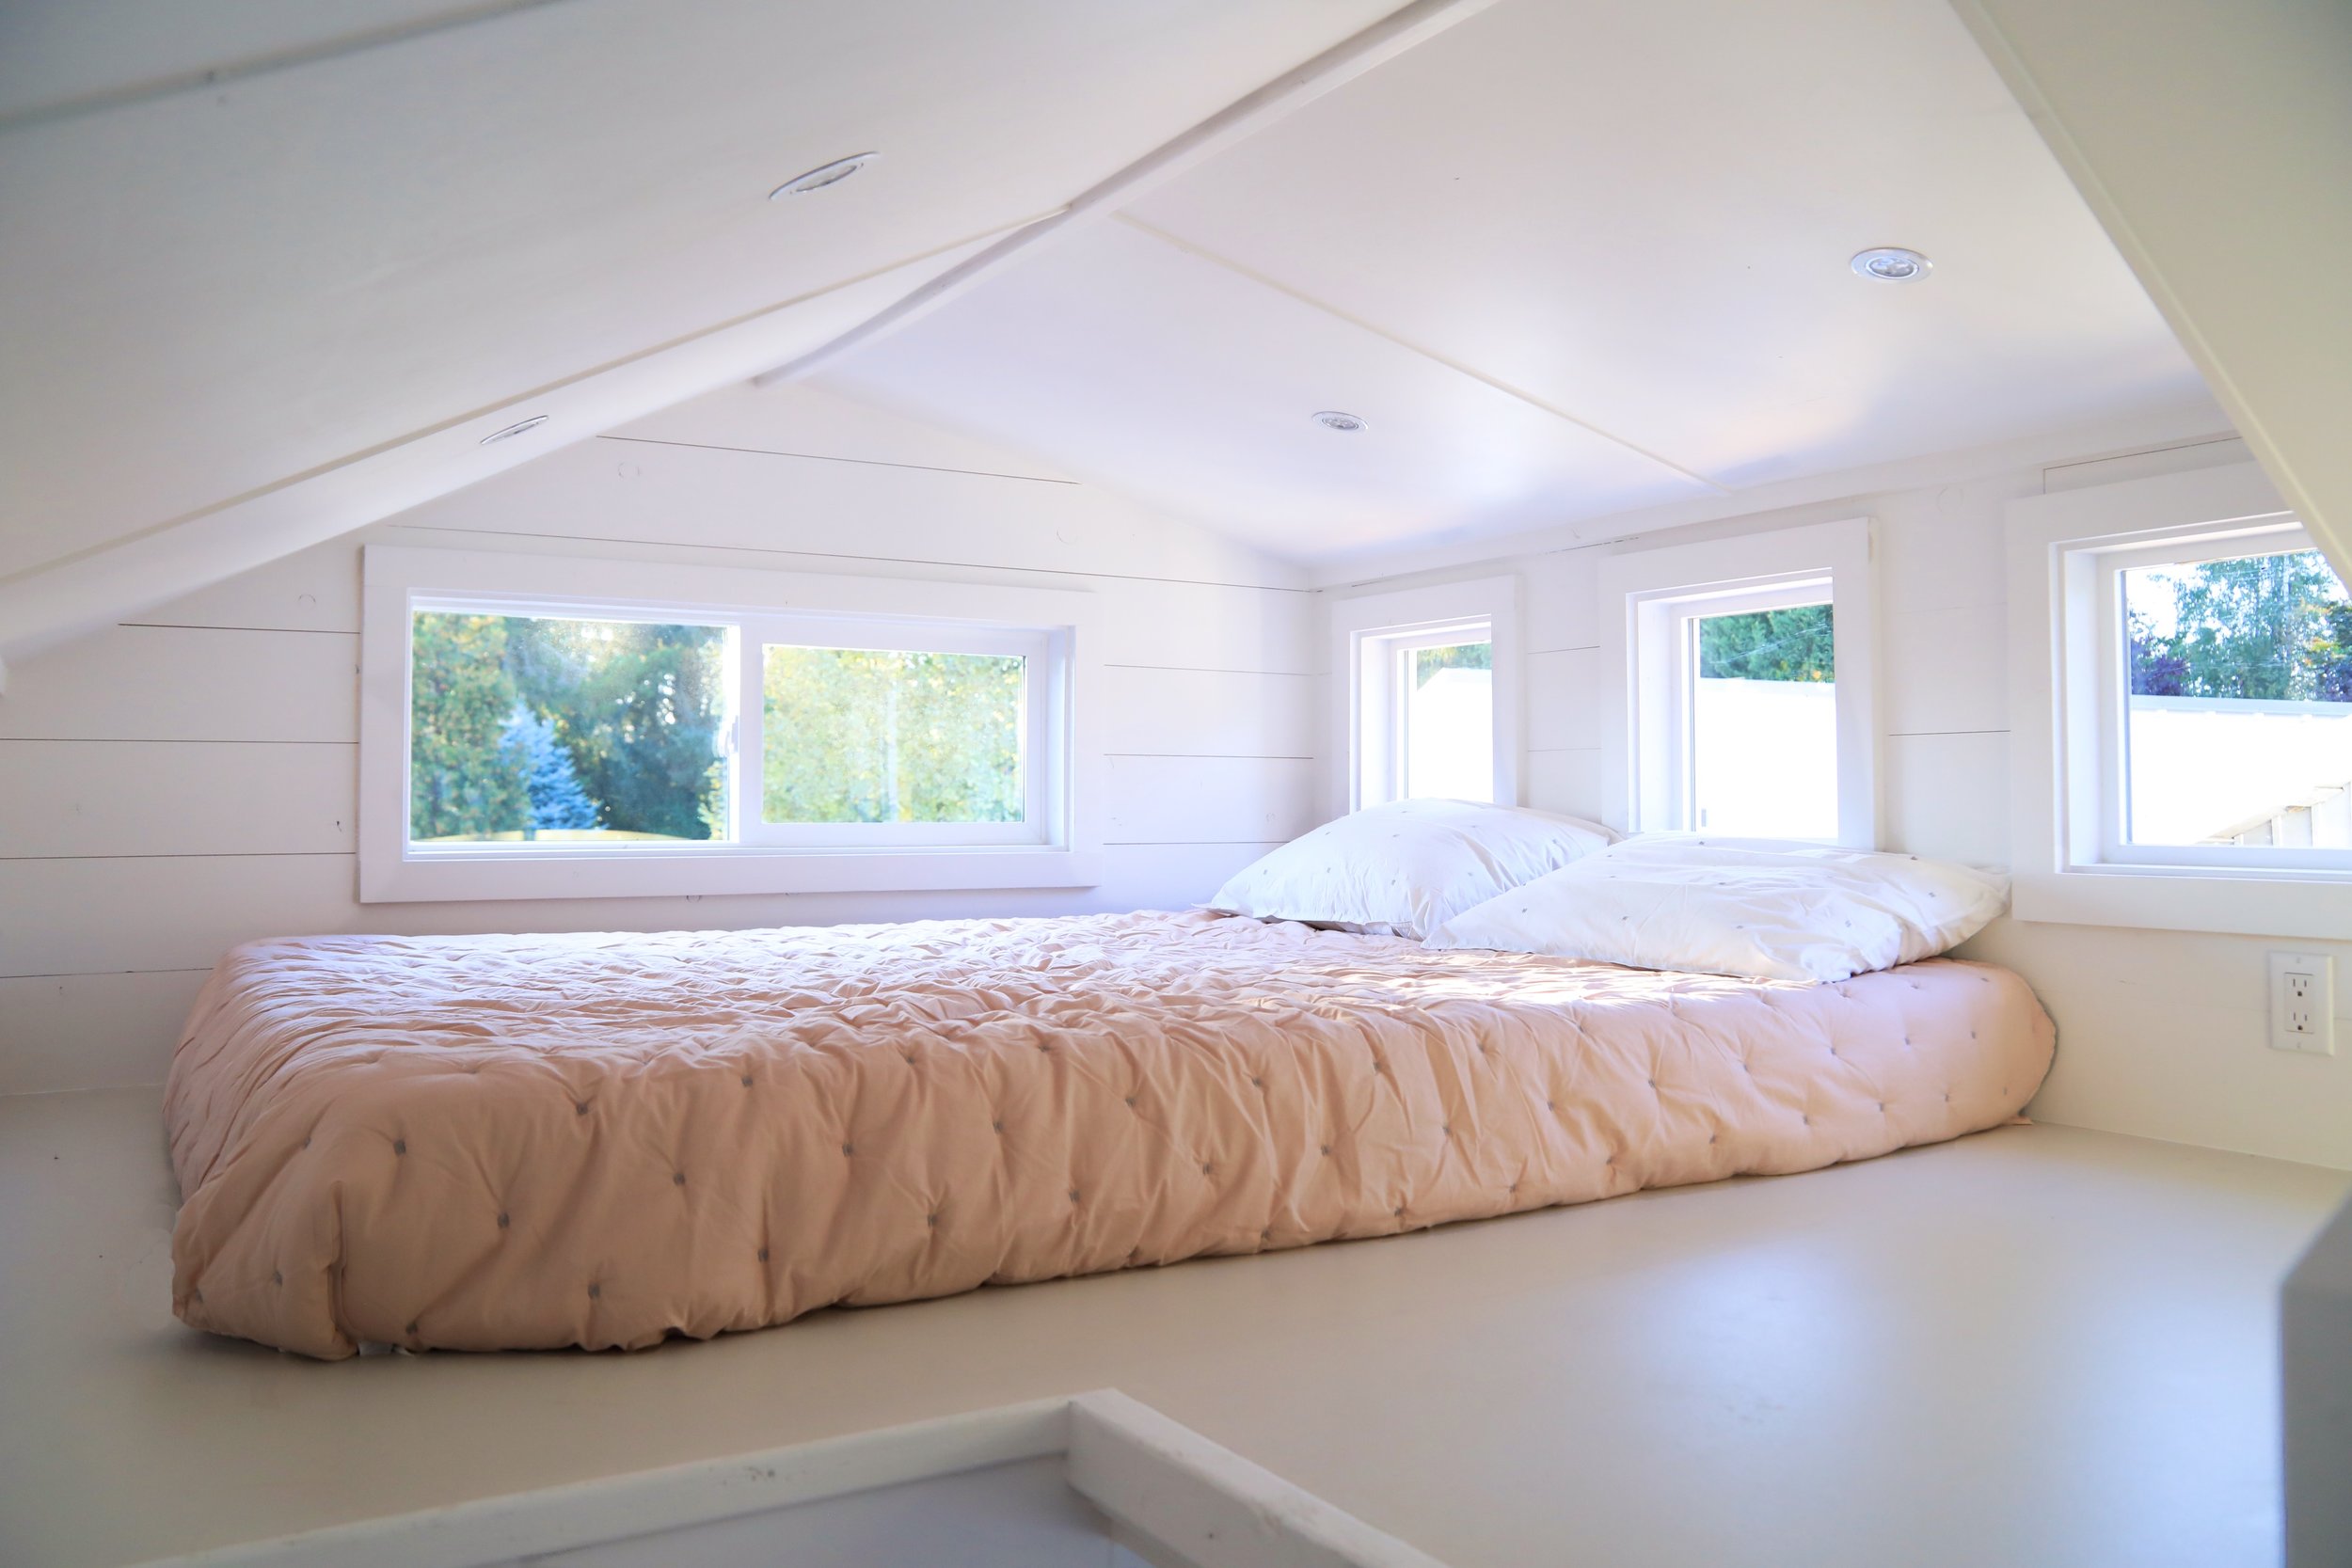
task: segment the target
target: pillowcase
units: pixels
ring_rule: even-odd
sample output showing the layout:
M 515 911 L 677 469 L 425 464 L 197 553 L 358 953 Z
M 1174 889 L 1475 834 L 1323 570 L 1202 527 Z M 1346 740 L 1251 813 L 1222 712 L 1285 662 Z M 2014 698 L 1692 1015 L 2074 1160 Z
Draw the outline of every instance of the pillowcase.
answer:
M 1411 800 L 1368 808 L 1323 826 L 1263 857 L 1230 879 L 1208 905 L 1214 910 L 1263 918 L 1294 920 L 1419 939 L 1454 915 L 1608 846 L 1615 836 L 1597 823 L 1520 808 L 1451 800 Z
M 1431 947 L 1496 949 L 1590 959 L 1646 969 L 1687 971 L 1760 979 L 1831 981 L 1941 954 L 1979 931 L 2006 907 L 2008 879 L 1953 863 L 1794 842 L 1661 836 L 1631 839 L 1463 912 L 1427 937 Z

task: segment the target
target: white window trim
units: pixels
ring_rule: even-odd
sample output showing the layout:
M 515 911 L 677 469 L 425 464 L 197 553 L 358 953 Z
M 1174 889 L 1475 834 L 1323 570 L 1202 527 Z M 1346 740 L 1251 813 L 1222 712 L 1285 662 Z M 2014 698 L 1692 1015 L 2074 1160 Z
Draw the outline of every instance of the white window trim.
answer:
M 1397 703 L 1391 655 L 1420 635 L 1483 623 L 1491 645 L 1494 755 L 1493 800 L 1499 804 L 1519 804 L 1522 771 L 1520 721 L 1522 665 L 1519 625 L 1520 583 L 1516 574 L 1358 595 L 1330 601 L 1331 665 L 1336 704 L 1331 796 L 1335 814 L 1358 811 L 1366 801 L 1366 768 L 1394 769 L 1395 741 L 1388 721 Z
M 2260 467 L 2248 462 L 2020 499 L 2008 507 L 2011 724 L 2012 914 L 2028 921 L 2291 937 L 2338 938 L 2352 927 L 2352 873 L 2306 866 L 2267 870 L 2244 863 L 2163 864 L 2157 861 L 2209 858 L 2143 850 L 2120 863 L 2107 827 L 2106 784 L 2120 741 L 2100 701 L 2101 682 L 2120 679 L 2120 635 L 2103 597 L 2122 553 L 2168 540 L 2220 541 L 2230 536 L 2294 548 L 2301 527 Z
M 784 572 L 737 567 L 369 546 L 363 553 L 358 863 L 360 902 L 1082 887 L 1100 882 L 1102 755 L 1089 738 L 1102 686 L 1100 608 L 1087 591 Z M 979 651 L 1016 644 L 1049 656 L 1030 689 L 1035 813 L 999 844 L 926 844 L 924 831 L 842 843 L 842 836 L 755 825 L 755 800 L 737 801 L 746 841 L 689 847 L 608 846 L 423 848 L 407 842 L 410 611 L 469 601 L 558 613 L 731 621 L 747 642 L 823 625 L 866 646 L 961 641 Z M 757 691 L 743 690 L 739 717 L 739 780 L 757 780 Z
M 1723 613 L 1781 602 L 1830 602 L 1834 617 L 1838 792 L 1838 843 L 1851 847 L 1876 848 L 1879 810 L 1875 600 L 1870 520 L 1856 518 L 1688 544 L 1647 547 L 1632 545 L 1598 562 L 1597 578 L 1603 626 L 1617 626 L 1602 637 L 1602 752 L 1604 820 L 1622 832 L 1680 831 L 1682 752 L 1677 685 L 1685 657 L 1678 648 L 1677 630 L 1692 613 Z
M 2095 781 L 2088 819 L 2069 824 L 2069 836 L 2077 860 L 2106 868 L 2186 868 L 2242 875 L 2250 861 L 2282 871 L 2352 873 L 2352 849 L 2312 848 L 2256 851 L 2223 846 L 2142 846 L 2127 842 L 2122 828 L 2129 768 L 2122 700 L 2128 677 L 2120 578 L 2124 572 L 2153 565 L 2223 560 L 2253 553 L 2294 552 L 2315 548 L 2308 531 L 2289 517 L 2259 524 L 2229 523 L 2220 529 L 2163 530 L 2158 536 L 2122 546 L 2068 548 L 2068 600 L 2074 598 L 2074 578 L 2088 568 L 2092 618 L 2078 630 L 2089 635 L 2088 660 L 2099 691 L 2114 693 L 2120 705 L 2111 713 L 2096 703 Z

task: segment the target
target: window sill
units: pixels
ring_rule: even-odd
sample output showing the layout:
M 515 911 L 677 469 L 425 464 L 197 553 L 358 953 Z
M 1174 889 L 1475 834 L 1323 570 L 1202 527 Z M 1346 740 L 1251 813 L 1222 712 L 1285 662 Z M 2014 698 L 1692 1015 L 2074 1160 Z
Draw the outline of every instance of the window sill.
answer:
M 674 850 L 658 848 L 577 853 L 502 850 L 425 853 L 376 864 L 361 857 L 359 900 L 362 904 L 405 902 L 1092 887 L 1102 879 L 1099 853 L 1032 846 L 914 849 L 903 847 L 833 850 L 735 846 Z
M 2018 921 L 2342 941 L 2352 928 L 2352 877 L 2319 872 L 2245 874 L 2228 871 L 2086 867 L 2060 872 L 2019 875 L 2013 879 L 2010 915 Z

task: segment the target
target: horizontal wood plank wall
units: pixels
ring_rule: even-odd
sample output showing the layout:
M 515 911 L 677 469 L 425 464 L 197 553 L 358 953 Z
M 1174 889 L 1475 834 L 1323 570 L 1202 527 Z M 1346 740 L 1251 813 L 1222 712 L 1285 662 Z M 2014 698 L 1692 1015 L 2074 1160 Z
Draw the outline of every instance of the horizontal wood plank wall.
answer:
M 2023 470 L 1983 482 L 1867 497 L 1677 531 L 1676 539 L 1704 539 L 1866 515 L 1877 519 L 1881 626 L 1883 841 L 1889 847 L 1997 866 L 2007 861 L 2007 712 L 2003 510 L 2010 498 L 2041 490 L 2039 470 Z M 1599 736 L 1602 621 L 1597 595 L 1598 565 L 1611 547 L 1595 546 L 1525 557 L 1507 562 L 1525 577 L 1527 612 L 1525 673 L 1528 804 L 1576 815 L 1597 816 L 1603 800 Z
M 2042 1119 L 2352 1168 L 2352 1055 L 2315 1057 L 2266 1049 L 2266 949 L 2308 944 L 2225 935 L 2000 922 L 1963 950 L 2024 974 L 2058 1022 L 2061 1046 L 2054 1072 L 2030 1112 Z M 2010 860 L 2005 505 L 2014 497 L 2246 457 L 2236 442 L 2001 474 L 1963 483 L 1873 495 L 1677 531 L 1692 540 L 1868 515 L 1876 520 L 1880 626 L 1882 847 L 1995 867 Z M 1597 600 L 1597 564 L 1609 547 L 1597 546 L 1477 563 L 1447 575 L 1474 577 L 1516 569 L 1526 582 L 1526 800 L 1531 806 L 1593 816 L 1602 807 L 1597 652 L 1605 627 Z M 2352 986 L 2338 986 L 2339 1028 L 2352 1029 Z M 1367 592 L 1434 578 L 1426 576 L 1360 585 Z M 2328 945 L 2352 974 L 2352 942 Z
M 1893 827 L 1882 831 L 1887 847 L 1996 865 L 2007 861 L 2007 692 L 2003 533 L 2007 500 L 2042 488 L 2040 470 L 2022 470 L 1966 484 L 1876 495 L 1676 531 L 1672 541 L 1693 541 L 1867 515 L 1877 520 L 1881 623 L 1883 809 Z M 1597 545 L 1477 563 L 1449 577 L 1518 571 L 1525 585 L 1526 803 L 1572 815 L 1597 816 L 1603 802 L 1600 739 L 1603 620 L 1597 599 L 1598 566 L 1613 546 Z M 1362 584 L 1344 592 L 1368 592 L 1438 578 L 1435 574 Z
M 776 395 L 857 461 L 691 447 L 691 417 L 663 415 L 660 441 L 596 438 L 357 535 L 285 559 L 16 668 L 0 706 L 0 1093 L 157 1082 L 189 1005 L 215 959 L 239 941 L 300 932 L 661 929 L 1183 907 L 1204 899 L 1230 872 L 1317 821 L 1324 685 L 1315 598 L 1288 568 L 1205 531 L 1149 515 L 1091 487 L 1036 476 L 1017 462 L 972 472 L 968 443 L 931 440 L 961 472 L 870 460 L 876 448 L 920 459 L 930 433 L 799 389 Z M 1089 587 L 1110 609 L 1106 712 L 1087 743 L 1105 755 L 1107 875 L 1098 889 L 359 906 L 355 896 L 358 546 L 367 539 L 415 546 L 721 562 L 789 569 Z M 731 446 L 776 414 L 724 402 Z

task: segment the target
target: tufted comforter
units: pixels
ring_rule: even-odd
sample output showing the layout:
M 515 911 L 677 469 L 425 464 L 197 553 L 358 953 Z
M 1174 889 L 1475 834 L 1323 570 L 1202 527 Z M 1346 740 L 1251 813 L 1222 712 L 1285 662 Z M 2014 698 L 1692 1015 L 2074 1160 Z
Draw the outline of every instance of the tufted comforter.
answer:
M 334 937 L 253 942 L 228 955 L 201 992 L 173 1063 L 165 1110 L 183 1201 L 174 1236 L 175 1309 L 191 1325 L 325 1358 L 350 1355 L 363 1340 L 422 1348 L 628 1347 L 779 1323 L 828 1304 L 880 1304 L 1135 1265 L 1366 1236 L 1745 1173 L 1791 1173 L 1987 1128 L 2011 1117 L 2036 1089 L 2053 1054 L 2054 1027 L 2018 976 L 1979 964 L 1934 960 L 1824 986 L 1753 982 L 1416 944 L 1210 914 L 1149 914 L 719 932 L 424 939 Z

